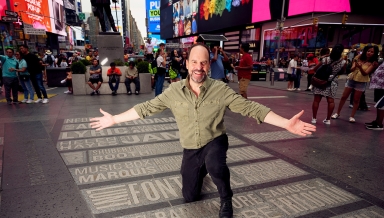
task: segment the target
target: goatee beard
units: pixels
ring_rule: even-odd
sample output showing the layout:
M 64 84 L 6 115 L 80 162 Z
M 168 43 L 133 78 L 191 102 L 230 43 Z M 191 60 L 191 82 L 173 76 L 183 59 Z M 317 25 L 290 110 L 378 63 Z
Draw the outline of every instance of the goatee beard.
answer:
M 194 70 L 190 75 L 190 77 L 192 80 L 193 81 L 196 83 L 201 83 L 205 81 L 207 77 L 207 75 L 205 71 L 201 70 Z M 203 74 L 203 76 L 200 80 L 196 80 L 193 76 L 193 75 L 195 72 L 199 72 L 199 73 Z

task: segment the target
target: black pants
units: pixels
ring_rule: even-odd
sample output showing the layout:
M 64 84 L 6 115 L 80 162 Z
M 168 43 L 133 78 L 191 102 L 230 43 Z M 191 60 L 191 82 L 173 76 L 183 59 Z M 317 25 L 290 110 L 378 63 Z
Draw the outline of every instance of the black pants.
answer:
M 10 77 L 3 77 L 3 82 L 5 91 L 5 95 L 7 102 L 18 102 L 18 91 L 19 81 L 17 77 L 14 78 Z M 13 101 L 11 98 L 11 93 L 12 91 L 12 95 Z
M 308 90 L 311 84 L 311 82 L 313 75 L 314 74 L 307 74 L 307 88 Z
M 137 77 L 133 79 L 126 78 L 125 81 L 125 83 L 127 91 L 128 92 L 126 93 L 131 92 L 130 83 L 132 83 L 132 81 L 135 85 L 135 91 L 138 91 L 139 93 L 140 89 L 140 82 L 138 77 Z
M 106 27 L 104 17 L 104 9 L 106 14 L 106 15 L 112 28 L 114 32 L 117 32 L 114 21 L 113 17 L 111 13 L 111 11 L 110 4 L 96 4 L 97 12 L 101 27 L 102 31 L 102 32 L 106 32 Z
M 204 177 L 209 173 L 214 183 L 217 187 L 221 201 L 231 200 L 233 195 L 230 185 L 230 172 L 226 162 L 226 153 L 228 149 L 228 138 L 225 134 L 216 138 L 200 149 L 184 149 L 181 169 L 182 181 L 182 191 L 184 199 L 188 202 L 199 200 Z

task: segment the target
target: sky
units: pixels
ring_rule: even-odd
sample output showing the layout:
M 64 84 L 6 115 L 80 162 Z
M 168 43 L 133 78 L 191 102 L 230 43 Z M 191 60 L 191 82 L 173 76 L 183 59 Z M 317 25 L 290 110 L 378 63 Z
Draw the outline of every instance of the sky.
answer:
M 142 37 L 146 37 L 147 34 L 145 22 L 146 13 L 145 12 L 145 0 L 130 0 L 130 7 L 132 15 L 135 19 L 140 32 L 141 32 Z M 92 11 L 91 8 L 90 0 L 81 0 L 83 12 L 90 12 Z M 122 0 L 118 0 L 120 1 Z

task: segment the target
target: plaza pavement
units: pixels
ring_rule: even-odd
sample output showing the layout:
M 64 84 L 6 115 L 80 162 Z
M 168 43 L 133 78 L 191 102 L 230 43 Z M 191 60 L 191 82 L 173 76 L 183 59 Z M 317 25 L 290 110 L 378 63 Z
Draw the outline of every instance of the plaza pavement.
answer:
M 217 192 L 209 176 L 205 180 L 201 201 L 185 204 L 182 198 L 179 172 L 182 150 L 178 142 L 178 130 L 170 110 L 141 121 L 128 122 L 97 133 L 89 128 L 88 119 L 100 115 L 99 108 L 114 114 L 123 112 L 136 104 L 152 98 L 155 94 L 127 95 L 76 96 L 63 94 L 65 88 L 55 88 L 47 92 L 58 95 L 50 99 L 50 104 L 16 105 L 0 104 L 0 147 L 2 164 L 0 217 L 217 217 L 219 201 Z M 231 184 L 234 191 L 234 217 L 384 217 L 384 176 L 383 172 L 384 148 L 383 131 L 370 131 L 365 129 L 363 123 L 374 119 L 376 111 L 357 112 L 355 125 L 348 122 L 350 109 L 346 105 L 339 120 L 331 120 L 330 127 L 318 122 L 316 134 L 309 137 L 298 137 L 276 127 L 266 124 L 258 125 L 254 120 L 228 111 L 225 118 L 230 144 L 227 161 L 231 171 Z M 290 92 L 283 90 L 285 82 L 275 82 L 275 86 L 271 88 L 268 81 L 256 81 L 250 83 L 249 92 L 250 99 L 269 106 L 275 112 L 288 118 L 304 109 L 303 121 L 310 122 L 312 97 L 305 92 Z M 326 103 L 324 99 L 320 106 L 318 118 L 322 120 L 326 113 Z M 238 91 L 237 83 L 229 83 L 231 87 Z

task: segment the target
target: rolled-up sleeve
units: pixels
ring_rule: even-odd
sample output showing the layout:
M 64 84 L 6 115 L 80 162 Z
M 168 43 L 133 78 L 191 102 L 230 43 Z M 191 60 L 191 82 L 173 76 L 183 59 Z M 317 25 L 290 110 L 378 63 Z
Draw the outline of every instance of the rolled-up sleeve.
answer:
M 146 118 L 145 117 L 154 115 L 159 113 L 163 111 L 168 108 L 169 108 L 169 104 L 170 100 L 172 97 L 172 88 L 170 85 L 170 87 L 166 89 L 163 93 L 155 97 L 154 99 L 138 104 L 133 107 L 140 117 L 142 119 Z
M 250 117 L 255 118 L 258 124 L 262 123 L 267 115 L 271 110 L 271 109 L 263 105 L 256 102 L 251 101 L 244 98 L 240 95 L 236 93 L 232 88 L 226 87 L 225 90 L 225 103 L 228 108 L 232 111 L 236 113 L 240 113 L 241 115 Z

